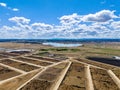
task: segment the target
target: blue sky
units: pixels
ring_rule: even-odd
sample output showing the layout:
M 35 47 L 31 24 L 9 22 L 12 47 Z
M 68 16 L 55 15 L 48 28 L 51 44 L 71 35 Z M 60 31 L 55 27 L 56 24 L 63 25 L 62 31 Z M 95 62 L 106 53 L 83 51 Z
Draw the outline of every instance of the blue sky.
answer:
M 120 38 L 120 0 L 0 0 L 0 38 Z

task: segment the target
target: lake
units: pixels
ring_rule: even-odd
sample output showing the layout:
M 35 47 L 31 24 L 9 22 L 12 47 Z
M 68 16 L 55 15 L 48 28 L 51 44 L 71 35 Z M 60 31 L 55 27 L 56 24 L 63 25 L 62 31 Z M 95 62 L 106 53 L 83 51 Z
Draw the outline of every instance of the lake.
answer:
M 52 42 L 49 42 L 45 43 L 41 43 L 44 45 L 48 45 L 56 47 L 74 47 L 83 46 L 83 44 L 79 44 L 75 43 L 76 44 L 72 43 L 73 44 L 66 43 L 68 44 L 64 43 L 56 43 Z

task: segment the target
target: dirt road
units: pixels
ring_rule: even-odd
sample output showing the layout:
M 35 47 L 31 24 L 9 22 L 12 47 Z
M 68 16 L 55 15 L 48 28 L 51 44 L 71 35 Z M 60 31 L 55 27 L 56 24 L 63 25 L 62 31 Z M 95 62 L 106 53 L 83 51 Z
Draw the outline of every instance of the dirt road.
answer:
M 110 76 L 119 88 L 120 90 L 120 81 L 118 77 L 110 70 L 107 71 Z
M 91 75 L 89 67 L 91 67 L 89 65 L 85 65 L 85 71 L 86 83 L 86 90 L 94 90 L 94 88 Z

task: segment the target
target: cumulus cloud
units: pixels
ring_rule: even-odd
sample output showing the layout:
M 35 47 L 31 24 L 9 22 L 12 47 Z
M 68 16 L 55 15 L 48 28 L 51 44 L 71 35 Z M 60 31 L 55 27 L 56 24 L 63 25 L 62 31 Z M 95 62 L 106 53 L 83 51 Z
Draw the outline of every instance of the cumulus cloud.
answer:
M 42 30 L 41 29 L 49 30 L 53 29 L 53 26 L 48 24 L 42 23 L 34 23 L 31 25 L 32 27 L 33 28 Z
M 93 22 L 105 22 L 111 20 L 115 18 L 117 18 L 119 17 L 114 14 L 115 11 L 105 10 L 101 10 L 103 11 L 100 11 L 94 14 L 89 14 L 84 16 L 82 20 L 84 21 Z
M 18 24 L 29 24 L 30 21 L 31 20 L 24 17 L 15 17 L 17 16 L 10 18 L 7 20 L 14 22 Z
M 0 36 L 4 36 L 8 36 L 8 38 L 120 38 L 120 18 L 118 18 L 118 16 L 114 14 L 114 11 L 107 10 L 103 10 L 93 14 L 83 15 L 79 15 L 75 13 L 70 15 L 65 15 L 59 18 L 60 22 L 60 24 L 58 25 L 52 25 L 44 23 L 38 22 L 30 23 L 31 20 L 27 18 L 23 17 L 13 17 L 9 18 L 9 21 L 17 23 L 13 26 L 2 26 L 0 29 Z M 117 17 L 117 21 L 116 19 Z M 0 37 L 1 38 L 3 37 Z
M 94 22 L 103 24 L 104 22 L 104 24 L 109 22 L 107 21 L 111 21 L 116 18 L 120 18 L 114 14 L 115 11 L 106 10 L 102 10 L 93 14 L 83 15 L 79 15 L 76 13 L 71 14 L 73 15 L 65 15 L 59 18 L 61 24 L 64 25 L 71 25 L 69 26 L 74 25 L 76 25 L 82 22 Z
M 7 7 L 7 4 L 5 3 L 0 3 L 0 6 L 5 7 Z
M 116 22 L 112 22 L 110 26 L 114 29 L 120 30 L 120 21 L 114 21 Z
M 79 24 L 77 23 L 81 22 L 81 16 L 79 16 L 79 15 L 75 13 L 71 15 L 65 15 L 59 18 L 61 24 L 66 25 L 70 25 Z

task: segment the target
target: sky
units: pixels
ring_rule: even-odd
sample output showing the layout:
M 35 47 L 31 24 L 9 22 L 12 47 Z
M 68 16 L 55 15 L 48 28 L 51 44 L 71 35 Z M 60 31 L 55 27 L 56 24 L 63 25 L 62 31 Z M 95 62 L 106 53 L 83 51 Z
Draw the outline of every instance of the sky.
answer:
M 63 38 L 71 39 L 94 38 L 120 38 L 120 0 L 0 0 L 0 39 L 34 39 Z

